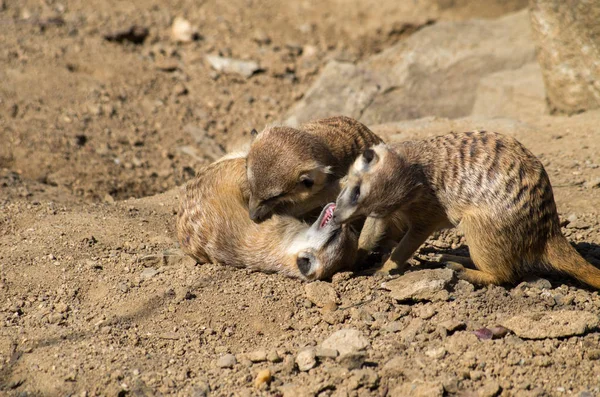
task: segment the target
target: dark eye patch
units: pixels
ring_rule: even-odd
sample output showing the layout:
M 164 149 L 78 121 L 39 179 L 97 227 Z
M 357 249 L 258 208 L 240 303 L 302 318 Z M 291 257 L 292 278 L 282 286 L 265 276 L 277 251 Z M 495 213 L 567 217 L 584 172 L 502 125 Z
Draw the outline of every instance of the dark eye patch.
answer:
M 358 199 L 360 196 L 360 185 L 357 185 L 352 189 L 350 199 L 352 205 L 353 203 L 353 205 L 357 203 Z
M 310 188 L 314 185 L 314 181 L 311 179 L 304 179 L 302 182 L 306 188 Z

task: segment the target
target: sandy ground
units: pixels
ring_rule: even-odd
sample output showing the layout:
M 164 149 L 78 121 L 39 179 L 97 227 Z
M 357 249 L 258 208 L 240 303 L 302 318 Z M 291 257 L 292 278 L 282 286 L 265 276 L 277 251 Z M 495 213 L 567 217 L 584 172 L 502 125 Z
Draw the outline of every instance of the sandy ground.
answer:
M 399 41 L 429 21 L 493 17 L 523 6 L 519 1 L 484 7 L 463 6 L 469 2 L 317 1 L 290 2 L 241 0 L 190 2 L 134 1 L 0 1 L 0 393 L 12 396 L 49 395 L 226 395 L 469 395 L 598 395 L 600 388 L 600 333 L 592 329 L 534 340 L 512 334 L 493 340 L 481 340 L 473 331 L 501 324 L 511 317 L 541 312 L 600 314 L 599 294 L 561 276 L 519 284 L 475 289 L 469 283 L 452 281 L 446 295 L 415 302 L 398 302 L 380 286 L 387 278 L 340 273 L 317 289 L 334 297 L 335 305 L 325 304 L 301 282 L 217 265 L 199 265 L 179 254 L 173 229 L 178 199 L 177 188 L 217 154 L 245 144 L 249 131 L 275 121 L 303 95 L 328 60 L 359 61 Z M 566 235 L 592 264 L 600 265 L 600 112 L 589 112 L 571 117 L 541 115 L 530 122 L 428 119 L 373 128 L 388 139 L 410 139 L 461 129 L 483 128 L 513 134 L 542 159 L 551 179 Z M 446 250 L 466 252 L 461 237 L 452 230 L 435 236 L 418 252 L 417 268 L 435 268 L 431 255 Z M 249 78 L 213 71 L 204 58 L 209 54 L 256 61 L 262 69 Z M 341 329 L 357 330 L 352 339 L 363 346 L 344 360 L 323 348 L 323 341 Z M 174 43 L 169 31 L 175 16 L 184 16 L 198 29 L 199 39 L 190 43 Z M 135 25 L 150 29 L 144 44 L 107 42 L 102 35 Z M 318 355 L 311 370 L 302 371 L 298 356 L 305 351 Z M 270 369 L 272 381 L 255 386 L 255 378 L 262 369 Z M 528 318 L 532 330 L 543 326 Z

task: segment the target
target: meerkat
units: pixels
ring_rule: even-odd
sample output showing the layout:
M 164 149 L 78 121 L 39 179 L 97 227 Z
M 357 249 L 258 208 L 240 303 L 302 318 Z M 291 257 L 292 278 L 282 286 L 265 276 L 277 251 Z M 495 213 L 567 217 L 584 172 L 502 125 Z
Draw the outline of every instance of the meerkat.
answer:
M 250 190 L 249 213 L 251 219 L 259 223 L 275 213 L 302 217 L 330 202 L 335 200 L 340 191 L 340 179 L 346 175 L 349 167 L 359 154 L 373 145 L 384 142 L 363 124 L 349 117 L 337 116 L 329 118 L 316 120 L 302 125 L 297 128 L 285 127 L 269 127 L 257 134 L 251 144 L 247 158 L 247 176 Z M 358 262 L 362 261 L 370 251 L 374 249 L 384 236 L 392 238 L 402 233 L 403 225 L 391 221 L 384 229 L 379 224 L 367 219 L 360 234 Z
M 178 239 L 183 251 L 201 263 L 217 263 L 248 268 L 269 273 L 277 272 L 290 277 L 311 280 L 326 278 L 354 263 L 357 247 L 357 237 L 348 225 L 338 225 L 331 221 L 335 205 L 331 203 L 324 207 L 318 219 L 311 226 L 290 216 L 275 215 L 260 224 L 253 222 L 248 216 L 249 187 L 246 177 L 246 160 L 243 154 L 226 157 L 208 166 L 185 186 L 178 213 L 177 226 Z
M 456 226 L 464 232 L 475 269 L 466 268 L 457 262 L 449 265 L 458 272 L 459 277 L 479 285 L 511 283 L 533 270 L 559 270 L 595 288 L 600 288 L 600 271 L 582 258 L 561 233 L 558 215 L 549 178 L 542 164 L 533 154 L 514 138 L 491 132 L 467 132 L 450 134 L 420 141 L 405 142 L 391 145 L 378 144 L 358 157 L 349 171 L 347 183 L 337 199 L 334 217 L 337 222 L 346 223 L 359 216 L 369 216 L 382 219 L 394 213 L 405 219 L 409 229 L 384 265 L 384 270 L 402 269 L 406 262 L 433 232 L 442 228 Z

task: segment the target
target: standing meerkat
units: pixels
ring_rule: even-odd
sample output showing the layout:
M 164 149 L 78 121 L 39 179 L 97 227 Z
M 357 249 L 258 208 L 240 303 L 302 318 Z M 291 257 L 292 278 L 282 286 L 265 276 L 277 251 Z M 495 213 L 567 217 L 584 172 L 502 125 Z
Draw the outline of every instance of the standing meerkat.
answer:
M 297 128 L 285 127 L 269 127 L 257 134 L 250 147 L 247 159 L 247 176 L 250 190 L 249 207 L 250 218 L 259 223 L 274 214 L 283 214 L 302 217 L 330 202 L 335 200 L 340 191 L 340 179 L 345 176 L 350 166 L 359 154 L 370 147 L 383 141 L 363 124 L 349 117 L 337 116 L 305 123 Z M 381 241 L 384 236 L 395 239 L 402 233 L 403 227 L 397 220 L 387 223 L 383 229 L 380 223 L 367 219 L 360 234 L 358 262 L 362 261 Z
M 513 282 L 535 269 L 554 269 L 567 274 L 595 288 L 600 288 L 600 271 L 582 258 L 561 233 L 558 215 L 549 178 L 540 161 L 514 138 L 491 132 L 454 133 L 421 141 L 405 142 L 387 146 L 380 144 L 364 152 L 355 162 L 349 172 L 347 184 L 339 196 L 334 216 L 337 222 L 348 222 L 357 217 L 367 215 L 382 219 L 394 213 L 404 218 L 409 227 L 407 232 L 384 265 L 384 270 L 402 267 L 426 239 L 436 230 L 457 225 L 465 234 L 472 261 L 477 269 L 467 269 L 456 263 L 450 265 L 464 279 L 479 285 Z
M 187 185 L 181 199 L 177 222 L 178 239 L 184 252 L 201 263 L 216 262 L 237 267 L 245 267 L 269 273 L 277 272 L 292 277 L 308 280 L 328 278 L 337 271 L 353 266 L 357 248 L 357 238 L 348 225 L 338 225 L 331 221 L 335 204 L 331 203 L 324 208 L 316 222 L 310 226 L 290 216 L 274 216 L 258 225 L 248 217 L 249 188 L 246 177 L 246 157 L 226 157 L 206 167 Z

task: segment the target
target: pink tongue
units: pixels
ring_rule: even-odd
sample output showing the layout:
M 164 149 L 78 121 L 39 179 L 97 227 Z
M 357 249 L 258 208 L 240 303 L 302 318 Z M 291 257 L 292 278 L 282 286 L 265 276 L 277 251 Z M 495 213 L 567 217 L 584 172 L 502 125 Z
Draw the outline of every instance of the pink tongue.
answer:
M 324 227 L 331 218 L 333 216 L 333 212 L 335 208 L 335 204 L 331 204 L 326 210 L 326 212 L 320 225 L 321 228 Z

